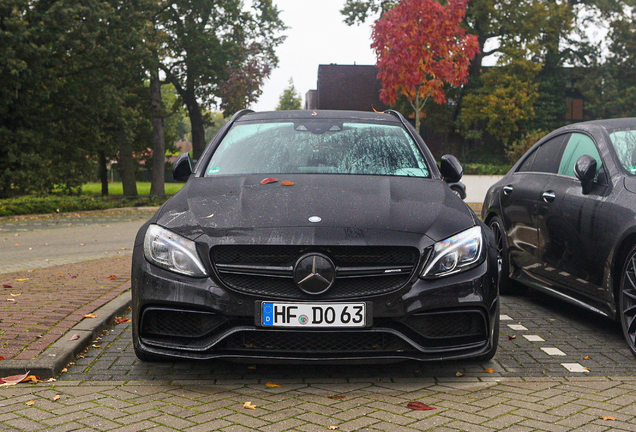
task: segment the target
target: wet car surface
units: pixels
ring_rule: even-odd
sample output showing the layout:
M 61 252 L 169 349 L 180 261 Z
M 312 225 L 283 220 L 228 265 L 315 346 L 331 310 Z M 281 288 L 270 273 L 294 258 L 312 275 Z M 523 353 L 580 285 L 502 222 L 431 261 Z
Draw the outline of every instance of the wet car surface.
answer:
M 621 322 L 625 338 L 632 352 L 636 355 L 636 278 L 634 265 L 636 255 L 636 118 L 577 123 L 554 131 L 535 144 L 517 163 L 505 177 L 489 189 L 482 210 L 482 218 L 494 231 L 503 262 L 501 293 L 518 290 L 520 283 L 560 298 L 568 302 Z
M 212 141 L 192 171 L 187 154 L 175 164 L 175 177 L 188 179 L 186 185 L 141 228 L 136 238 L 132 265 L 133 341 L 137 356 L 149 360 L 164 357 L 195 359 L 260 359 L 277 362 L 375 362 L 401 360 L 490 359 L 496 352 L 499 326 L 498 299 L 498 255 L 493 234 L 447 185 L 461 179 L 461 167 L 453 156 L 442 157 L 440 170 L 420 137 L 398 112 L 372 113 L 337 111 L 308 111 L 257 113 L 245 111 L 236 114 Z

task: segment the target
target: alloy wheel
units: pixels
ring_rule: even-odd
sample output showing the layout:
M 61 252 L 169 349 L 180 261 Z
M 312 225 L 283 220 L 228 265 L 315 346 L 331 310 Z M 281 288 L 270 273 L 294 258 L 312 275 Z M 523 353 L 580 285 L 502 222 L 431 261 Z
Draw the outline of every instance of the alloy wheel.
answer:
M 636 247 L 630 251 L 624 267 L 621 285 L 620 308 L 620 317 L 623 330 L 624 336 L 633 354 L 636 355 Z

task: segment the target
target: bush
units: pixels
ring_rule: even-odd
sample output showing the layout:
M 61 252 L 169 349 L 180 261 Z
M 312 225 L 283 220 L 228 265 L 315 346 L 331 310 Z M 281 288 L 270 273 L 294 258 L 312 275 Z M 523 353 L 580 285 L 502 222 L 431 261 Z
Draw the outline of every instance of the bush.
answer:
M 512 165 L 506 164 L 495 164 L 473 163 L 467 163 L 462 165 L 464 171 L 464 175 L 505 175 L 510 169 Z

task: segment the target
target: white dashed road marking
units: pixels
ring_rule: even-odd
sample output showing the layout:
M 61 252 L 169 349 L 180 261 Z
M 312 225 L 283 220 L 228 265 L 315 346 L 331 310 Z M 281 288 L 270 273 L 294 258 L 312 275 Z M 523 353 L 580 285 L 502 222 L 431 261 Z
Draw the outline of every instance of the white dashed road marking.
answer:
M 513 330 L 521 331 L 525 330 L 529 330 L 524 326 L 519 324 L 508 324 L 508 327 L 512 329 Z
M 504 321 L 511 320 L 513 319 L 507 315 L 503 314 L 500 315 L 500 320 Z
M 523 335 L 523 337 L 532 342 L 542 342 L 546 340 L 541 337 L 542 336 L 535 335 Z
M 569 371 L 571 372 L 584 373 L 589 373 L 589 370 L 585 368 L 585 367 L 578 363 L 562 363 L 561 365 Z
M 548 347 L 544 347 L 540 349 L 549 355 L 554 356 L 566 356 L 566 354 L 564 352 L 557 348 Z

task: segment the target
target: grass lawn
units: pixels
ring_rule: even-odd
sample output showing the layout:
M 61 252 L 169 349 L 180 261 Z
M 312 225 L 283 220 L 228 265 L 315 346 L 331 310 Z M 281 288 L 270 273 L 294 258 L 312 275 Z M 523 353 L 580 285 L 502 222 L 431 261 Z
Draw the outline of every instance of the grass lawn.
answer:
M 123 188 L 121 182 L 109 183 L 109 195 L 101 198 L 101 183 L 90 183 L 83 185 L 81 194 L 72 196 L 56 194 L 43 196 L 28 195 L 0 200 L 0 216 L 32 215 L 71 212 L 90 210 L 103 210 L 113 208 L 150 206 L 157 206 L 162 204 L 183 187 L 184 183 L 165 183 L 165 196 L 155 197 L 149 197 L 150 187 L 150 182 L 137 182 L 138 197 L 123 197 Z
M 82 186 L 82 195 L 89 195 L 87 196 L 97 197 L 101 196 L 101 183 L 94 182 L 96 183 L 87 183 Z M 109 183 L 109 196 L 123 196 L 123 187 L 121 182 Z M 174 195 L 182 188 L 185 183 L 165 183 L 165 195 Z M 139 195 L 149 195 L 151 186 L 150 182 L 137 182 L 137 190 Z

